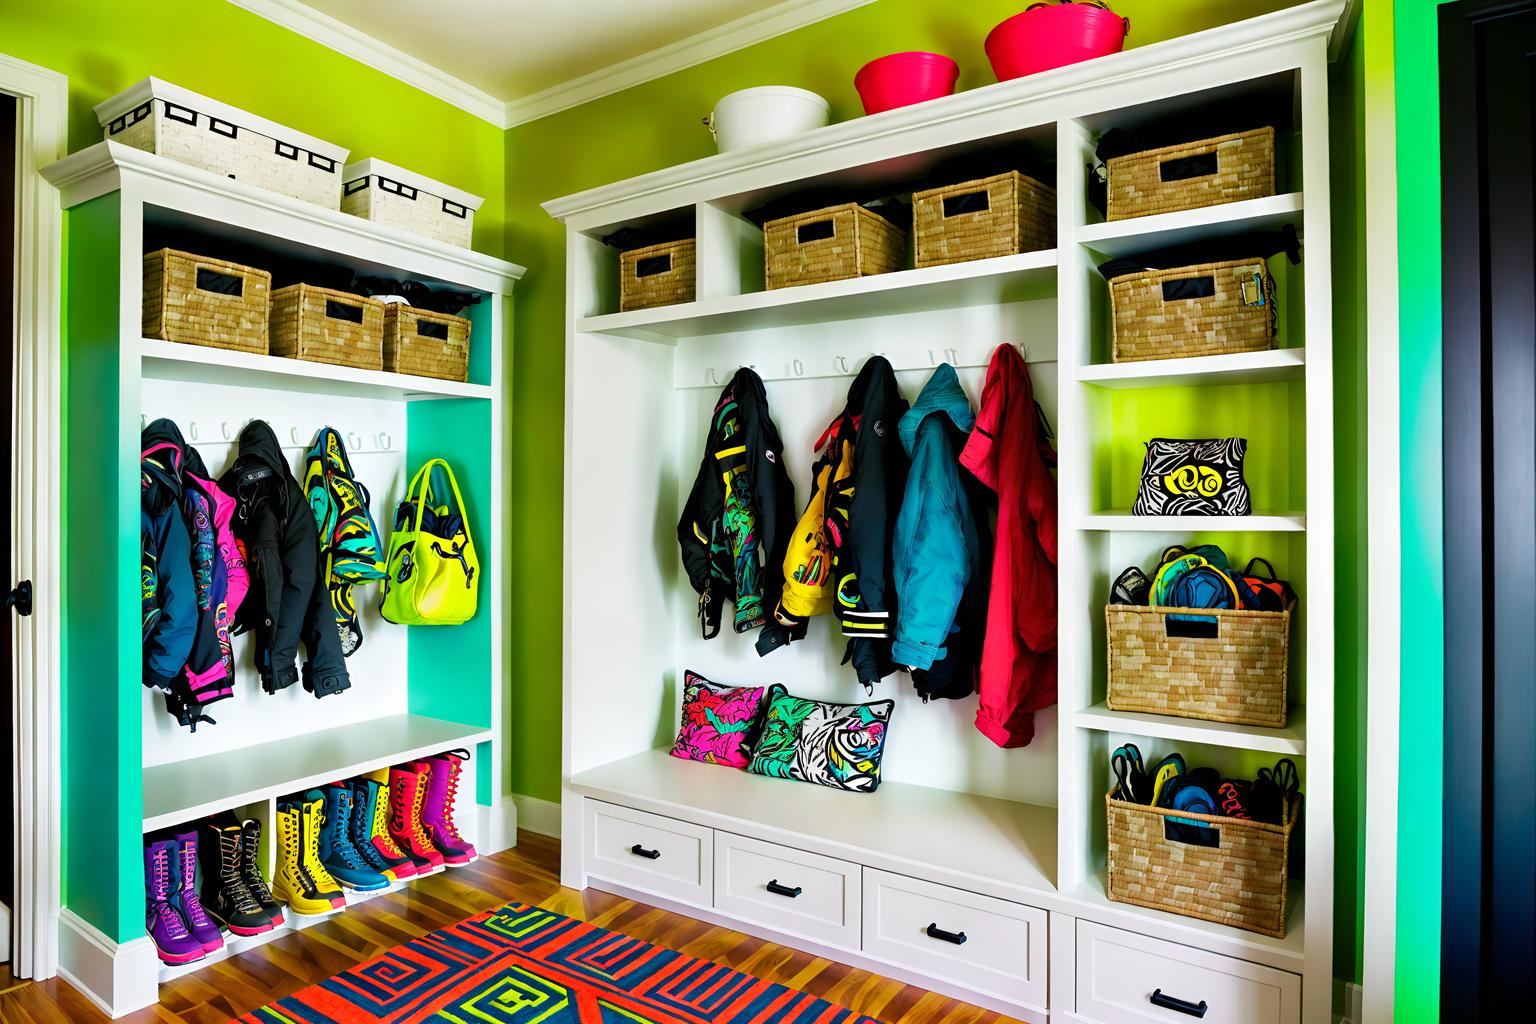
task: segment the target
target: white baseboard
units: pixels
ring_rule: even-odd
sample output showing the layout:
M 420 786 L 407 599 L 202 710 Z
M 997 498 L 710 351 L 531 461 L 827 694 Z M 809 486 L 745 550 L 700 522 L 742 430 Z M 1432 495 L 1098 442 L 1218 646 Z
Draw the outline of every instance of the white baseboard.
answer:
M 519 811 L 512 797 L 503 797 L 495 804 L 477 806 L 477 832 L 475 838 L 476 850 L 483 856 L 497 853 L 516 847 L 519 822 Z
M 1335 979 L 1335 985 L 1333 1002 L 1336 1024 L 1363 1024 L 1363 987 L 1357 984 L 1339 979 Z
M 114 1018 L 158 1004 L 159 962 L 152 942 L 146 935 L 121 943 L 116 942 L 69 909 L 64 907 L 59 916 L 59 976 L 78 990 L 102 1012 Z
M 528 831 L 548 837 L 559 838 L 561 834 L 561 809 L 559 803 L 519 794 L 513 794 L 510 799 L 517 805 L 519 826 Z

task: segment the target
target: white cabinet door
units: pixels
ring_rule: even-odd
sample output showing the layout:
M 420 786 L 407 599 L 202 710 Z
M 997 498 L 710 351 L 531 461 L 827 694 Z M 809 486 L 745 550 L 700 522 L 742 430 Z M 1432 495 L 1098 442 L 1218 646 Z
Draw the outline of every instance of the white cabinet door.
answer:
M 870 955 L 1028 1007 L 1047 1008 L 1047 913 L 1040 909 L 865 867 L 863 949 Z
M 1179 1024 L 1198 1019 L 1207 1024 L 1299 1024 L 1301 977 L 1281 970 L 1081 920 L 1077 924 L 1077 960 L 1076 1013 L 1081 1018 L 1105 1024 Z
M 780 931 L 823 943 L 858 950 L 860 935 L 860 865 L 725 832 L 715 832 L 716 885 L 714 906 L 721 912 Z
M 587 872 L 594 878 L 604 878 L 642 890 L 702 906 L 712 905 L 713 875 L 712 829 L 695 824 L 589 799 L 585 801 L 586 812 Z

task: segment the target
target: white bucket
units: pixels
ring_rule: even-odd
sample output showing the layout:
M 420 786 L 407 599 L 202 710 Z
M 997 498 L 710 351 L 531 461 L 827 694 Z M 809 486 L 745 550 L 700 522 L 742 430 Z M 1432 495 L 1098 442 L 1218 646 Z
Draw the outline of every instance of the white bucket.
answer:
M 768 86 L 742 90 L 729 94 L 718 101 L 712 114 L 702 121 L 715 137 L 720 153 L 776 141 L 826 126 L 829 120 L 829 103 L 817 94 L 798 88 L 783 86 Z

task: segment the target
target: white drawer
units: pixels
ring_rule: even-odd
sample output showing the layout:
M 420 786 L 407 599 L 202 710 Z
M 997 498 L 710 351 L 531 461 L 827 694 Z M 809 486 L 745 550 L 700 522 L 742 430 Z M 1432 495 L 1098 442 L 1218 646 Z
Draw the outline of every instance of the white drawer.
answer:
M 713 856 L 712 829 L 695 824 L 588 799 L 585 803 L 586 868 L 590 875 L 702 906 L 712 905 Z
M 1298 1024 L 1300 1017 L 1301 978 L 1288 972 L 1090 922 L 1077 921 L 1076 1014 L 1082 1018 L 1107 1024 L 1177 1024 L 1199 1018 L 1204 1024 Z
M 715 832 L 715 907 L 718 911 L 780 931 L 825 943 L 858 950 L 860 934 L 860 865 L 719 831 Z
M 872 956 L 1025 1006 L 1045 1009 L 1047 1004 L 1047 914 L 1044 910 L 865 867 L 863 874 L 864 907 L 863 950 Z

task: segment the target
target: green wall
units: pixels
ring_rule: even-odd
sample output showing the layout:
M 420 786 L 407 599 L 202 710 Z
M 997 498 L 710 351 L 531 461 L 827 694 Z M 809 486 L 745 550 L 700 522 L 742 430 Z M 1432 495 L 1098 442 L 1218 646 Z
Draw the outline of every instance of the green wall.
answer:
M 114 0 L 3 0 L 0 4 L 0 51 L 69 76 L 70 151 L 102 140 L 92 106 L 152 75 L 351 149 L 353 158 L 375 156 L 486 197 L 475 223 L 475 248 L 500 257 L 504 246 L 503 132 L 494 126 L 385 75 L 222 0 L 155 0 L 151 3 Z

